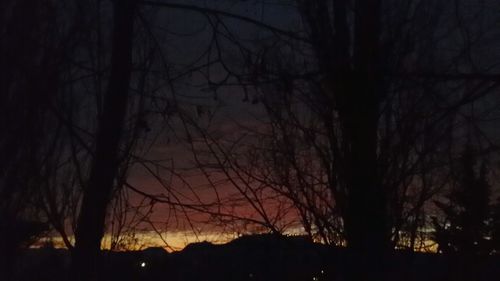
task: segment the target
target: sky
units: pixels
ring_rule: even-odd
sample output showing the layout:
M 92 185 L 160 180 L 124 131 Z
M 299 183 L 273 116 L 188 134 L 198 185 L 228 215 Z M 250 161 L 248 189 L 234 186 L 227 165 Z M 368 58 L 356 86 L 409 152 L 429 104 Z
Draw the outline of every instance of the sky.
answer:
M 176 97 L 184 109 L 198 122 L 214 136 L 237 139 L 246 133 L 240 129 L 241 125 L 259 130 L 259 119 L 265 119 L 265 114 L 261 105 L 244 101 L 245 95 L 241 87 L 223 87 L 218 90 L 216 99 L 213 92 L 203 86 L 208 71 L 181 79 L 176 85 Z M 169 159 L 168 164 L 173 166 L 185 182 L 165 169 L 161 174 L 169 181 L 169 188 L 175 189 L 183 202 L 195 202 L 198 195 L 203 203 L 210 203 L 216 200 L 216 196 L 226 197 L 236 192 L 233 184 L 226 182 L 217 185 L 217 192 L 208 184 L 206 176 L 199 170 L 193 169 L 196 165 L 190 147 L 185 141 L 187 137 L 181 121 L 174 119 L 169 123 L 170 127 L 164 127 L 161 121 L 153 125 L 158 137 L 146 155 L 147 159 Z M 196 13 L 179 10 L 170 10 L 166 11 L 158 9 L 156 14 L 161 25 L 169 31 L 164 39 L 165 52 L 170 60 L 179 66 L 187 65 L 196 57 L 206 51 L 210 42 L 210 29 L 205 18 Z M 234 236 L 236 232 L 226 225 L 216 225 L 205 215 L 190 213 L 177 215 L 179 220 L 164 219 L 173 214 L 169 206 L 158 204 L 150 218 L 156 223 L 166 236 L 166 240 L 176 248 L 188 242 L 199 240 L 211 240 L 217 242 Z M 178 1 L 182 3 L 218 9 L 253 18 L 283 29 L 302 30 L 296 8 L 289 4 L 295 1 L 276 1 L 264 4 L 260 1 Z M 248 46 L 255 46 L 253 40 L 265 42 L 268 35 L 255 26 L 230 19 L 225 19 L 228 29 Z M 130 176 L 130 183 L 151 194 L 166 194 L 164 187 L 141 167 L 134 167 Z M 485 131 L 491 132 L 490 137 L 494 140 L 500 140 L 500 135 L 496 129 L 499 115 L 495 110 L 500 101 L 493 97 L 479 106 L 494 108 L 481 124 Z M 223 56 L 229 65 L 238 71 L 237 49 L 228 41 L 221 40 L 221 47 L 225 52 Z M 498 52 L 481 44 L 479 53 L 485 55 L 476 59 L 481 64 L 488 64 L 498 56 Z M 257 215 L 247 204 L 234 209 L 227 209 L 228 212 L 250 214 L 254 219 Z M 216 65 L 210 72 L 210 78 L 214 81 L 219 81 L 224 78 L 224 72 Z M 288 230 L 296 233 L 301 229 L 294 225 Z M 131 197 L 131 202 L 138 203 L 140 197 Z M 296 220 L 296 214 L 291 214 L 287 217 L 291 220 Z M 184 219 L 188 217 L 194 222 L 194 226 Z M 211 178 L 223 178 L 214 173 Z M 157 237 L 149 240 L 159 241 Z M 182 33 L 188 36 L 177 36 Z M 191 132 L 195 138 L 197 134 Z M 195 229 L 194 233 L 189 229 Z
M 155 170 L 156 175 L 163 177 L 164 186 L 141 165 L 136 164 L 131 168 L 128 181 L 133 186 L 143 192 L 163 198 L 168 198 L 168 191 L 177 196 L 178 202 L 211 204 L 220 196 L 223 201 L 236 193 L 235 184 L 227 182 L 219 182 L 216 189 L 209 185 L 207 177 L 196 166 L 183 122 L 177 117 L 166 120 L 153 116 L 147 120 L 152 130 L 145 138 L 145 145 L 138 148 L 136 154 L 150 161 L 160 161 L 169 168 Z M 171 89 L 161 91 L 157 94 L 177 99 L 184 113 L 216 137 L 235 140 L 247 133 L 241 126 L 257 131 L 263 128 L 259 120 L 265 119 L 265 114 L 261 104 L 252 104 L 252 94 L 249 101 L 245 101 L 245 94 L 241 87 L 227 86 L 219 88 L 216 94 L 206 84 L 205 79 L 209 73 L 212 81 L 221 81 L 225 76 L 220 65 L 215 65 L 209 72 L 205 69 L 177 80 Z M 164 246 L 163 238 L 166 242 L 169 250 L 177 250 L 191 242 L 208 240 L 215 242 L 224 242 L 245 232 L 259 231 L 255 226 L 245 229 L 245 225 L 225 223 L 192 211 L 183 212 L 181 207 L 173 208 L 167 204 L 155 202 L 153 210 L 149 210 L 147 206 L 139 208 L 139 213 L 134 215 L 133 209 L 129 214 L 129 219 L 137 232 L 135 237 L 124 237 L 128 239 L 138 239 L 138 246 Z M 209 48 L 211 41 L 211 29 L 205 17 L 197 13 L 176 9 L 153 8 L 146 14 L 154 17 L 155 28 L 164 55 L 171 64 L 171 75 L 175 75 L 194 62 L 200 64 L 204 63 L 196 59 L 209 50 L 215 55 L 215 51 Z M 191 0 L 174 2 L 218 9 L 249 17 L 286 30 L 304 30 L 292 1 L 233 1 Z M 267 38 L 271 35 L 252 25 L 235 20 L 224 18 L 228 30 L 249 48 L 260 47 L 273 42 Z M 241 66 L 238 50 L 227 38 L 221 40 L 220 46 L 224 51 L 222 56 L 231 68 L 238 71 Z M 224 212 L 258 218 L 254 210 L 245 203 L 239 206 L 223 207 Z M 134 206 L 152 203 L 133 191 L 127 191 L 130 204 Z M 483 122 L 492 133 L 492 137 L 500 140 L 500 135 L 497 130 L 498 119 Z M 486 62 L 497 59 L 500 52 L 483 47 Z M 295 234 L 302 232 L 298 224 L 290 224 L 286 231 Z M 193 126 L 189 126 L 190 137 L 197 138 L 201 137 Z M 290 212 L 284 216 L 290 222 L 296 220 L 296 213 Z M 224 177 L 214 172 L 210 177 L 213 181 L 220 181 Z M 500 101 L 496 98 L 488 101 L 484 106 L 497 105 Z M 148 215 L 148 222 L 134 223 L 141 220 L 141 215 Z M 109 245 L 111 239 L 108 234 L 104 240 L 104 245 Z M 151 226 L 155 226 L 162 236 L 157 236 Z M 274 206 L 270 203 L 265 209 L 273 210 Z M 500 114 L 492 111 L 493 118 L 497 118 Z
M 176 176 L 166 169 L 158 173 L 164 178 L 168 188 L 173 188 L 182 202 L 191 203 L 199 196 L 204 203 L 210 203 L 216 200 L 216 195 L 222 198 L 237 193 L 230 183 L 217 184 L 217 195 L 213 187 L 208 186 L 207 178 L 197 169 L 181 120 L 174 118 L 166 122 L 152 118 L 149 125 L 154 130 L 147 136 L 149 149 L 140 155 L 149 160 L 167 160 L 161 163 L 175 169 Z M 206 126 L 213 135 L 228 137 L 235 139 L 242 135 L 239 125 L 254 126 L 259 124 L 254 118 L 261 118 L 264 114 L 263 107 L 243 101 L 245 95 L 242 89 L 236 86 L 224 87 L 217 91 L 217 100 L 212 92 L 204 90 L 205 76 L 196 74 L 179 80 L 175 85 L 175 95 L 184 110 L 195 119 Z M 152 8 L 162 37 L 163 51 L 175 71 L 190 63 L 207 49 L 210 42 L 210 28 L 205 17 L 197 13 L 181 10 Z M 174 213 L 169 205 L 157 203 L 149 219 L 163 234 L 164 238 L 172 248 L 177 249 L 189 242 L 206 240 L 221 242 L 238 235 L 234 230 L 234 226 L 222 225 L 215 226 L 208 216 L 191 212 L 183 213 L 178 210 Z M 264 4 L 259 1 L 177 1 L 183 4 L 188 4 L 222 10 L 263 21 L 268 24 L 285 29 L 298 24 L 297 18 L 294 19 L 295 8 L 286 4 L 294 1 L 274 1 Z M 130 172 L 129 183 L 144 192 L 154 195 L 165 195 L 169 193 L 161 183 L 140 165 L 135 165 Z M 224 21 L 232 32 L 245 41 L 257 39 L 267 36 L 262 30 L 252 25 L 225 18 Z M 150 232 L 151 225 L 147 223 L 137 227 L 142 230 L 139 235 L 151 245 L 163 242 L 154 232 Z M 236 208 L 226 209 L 228 213 L 256 217 L 256 213 L 244 205 Z M 210 70 L 211 79 L 217 81 L 223 77 L 220 67 L 216 66 Z M 230 64 L 235 61 L 231 56 L 233 46 L 223 42 L 222 46 L 227 52 L 226 61 Z M 130 204 L 139 205 L 143 197 L 130 192 Z M 205 115 L 199 117 L 200 108 Z M 212 179 L 220 176 L 214 173 Z M 209 126 L 208 117 L 212 113 Z M 187 216 L 192 223 L 187 221 Z

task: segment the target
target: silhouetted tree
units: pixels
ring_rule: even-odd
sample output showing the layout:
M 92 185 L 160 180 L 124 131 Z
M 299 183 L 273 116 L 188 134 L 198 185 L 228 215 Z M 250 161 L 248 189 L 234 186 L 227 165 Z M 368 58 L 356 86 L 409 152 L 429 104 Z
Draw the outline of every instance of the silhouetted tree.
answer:
M 2 1 L 0 16 L 0 32 L 2 39 L 0 45 L 0 152 L 2 159 L 0 166 L 0 279 L 10 280 L 8 272 L 14 270 L 18 249 L 30 246 L 43 233 L 48 230 L 47 219 L 42 214 L 37 201 L 40 190 L 47 179 L 46 171 L 50 169 L 48 164 L 54 152 L 54 144 L 59 140 L 57 126 L 52 126 L 51 121 L 50 107 L 60 88 L 60 71 L 64 54 L 59 52 L 63 44 L 58 39 L 67 35 L 66 30 L 55 26 L 58 18 L 53 16 L 59 7 L 54 1 Z M 67 36 L 67 43 L 71 41 L 71 36 Z
M 480 254 L 485 255 L 490 253 L 489 229 L 490 209 L 490 186 L 487 179 L 487 170 L 484 162 L 478 165 L 475 153 L 471 145 L 467 145 L 462 154 L 456 172 L 455 177 L 448 195 L 446 196 L 447 202 L 439 201 L 434 202 L 444 215 L 443 222 L 434 217 L 433 222 L 435 230 L 434 235 L 434 239 L 439 245 L 438 250 L 443 253 L 458 253 L 468 255 L 475 255 Z
M 75 245 L 72 258 L 72 275 L 77 280 L 95 280 L 99 271 L 99 254 L 101 246 L 101 240 L 104 234 L 106 213 L 110 201 L 120 162 L 120 148 L 129 97 L 129 88 L 131 77 L 134 21 L 136 10 L 136 0 L 113 2 L 113 26 L 111 48 L 111 71 L 107 91 L 104 97 L 102 111 L 98 125 L 95 148 L 88 182 L 84 190 L 75 237 Z
M 227 84 L 243 85 L 244 102 L 250 100 L 249 88 L 253 88 L 252 104 L 263 103 L 270 119 L 263 122 L 270 130 L 263 133 L 251 131 L 258 140 L 269 137 L 269 143 L 260 143 L 264 160 L 255 160 L 255 150 L 246 154 L 238 152 L 249 147 L 240 140 L 230 141 L 210 136 L 195 127 L 207 149 L 203 152 L 193 140 L 195 154 L 212 154 L 216 161 L 198 161 L 205 175 L 214 176 L 206 171 L 221 172 L 251 205 L 267 190 L 272 189 L 298 205 L 298 209 L 309 209 L 309 216 L 318 218 L 316 226 L 326 222 L 332 226 L 331 231 L 338 233 L 356 253 L 374 254 L 369 258 L 358 256 L 369 267 L 369 260 L 381 261 L 376 257 L 399 242 L 400 232 L 410 228 L 414 242 L 418 229 L 424 226 L 426 219 L 423 213 L 425 203 L 434 196 L 447 177 L 447 155 L 454 147 L 454 135 L 459 124 L 454 118 L 464 106 L 475 102 L 499 87 L 491 68 L 476 65 L 470 54 L 479 54 L 478 47 L 491 22 L 473 21 L 460 1 L 446 4 L 429 1 L 298 1 L 298 12 L 308 29 L 292 33 L 265 25 L 261 22 L 214 9 L 151 1 L 147 4 L 195 11 L 215 18 L 211 24 L 214 31 L 213 41 L 206 50 L 208 54 L 215 49 L 215 59 L 206 65 L 209 79 L 212 62 L 228 73 L 222 80 L 209 80 L 209 89 L 217 99 L 217 90 Z M 225 17 L 242 20 L 268 30 L 276 36 L 256 49 L 243 44 L 223 21 Z M 243 55 L 244 70 L 232 68 L 223 54 L 228 48 L 217 39 L 222 33 Z M 316 211 L 317 200 L 330 201 L 324 205 L 331 215 Z M 228 213 L 207 211 L 212 215 L 227 216 Z M 481 13 L 483 6 L 479 3 L 473 13 Z M 199 204 L 217 209 L 221 204 Z M 319 165 L 317 176 L 309 169 Z M 307 230 L 312 220 L 306 218 L 304 225 Z M 187 132 L 189 142 L 197 136 Z M 477 36 L 469 37 L 471 30 L 477 31 Z M 308 155 L 307 144 L 315 151 Z M 457 38 L 463 38 L 460 44 L 454 44 Z M 253 205 L 257 210 L 262 210 L 258 203 Z M 311 155 L 313 161 L 304 160 Z M 458 47 L 450 51 L 450 45 Z M 258 172 L 257 165 L 264 166 Z M 264 223 L 272 228 L 275 224 Z M 210 122 L 213 115 L 207 114 Z

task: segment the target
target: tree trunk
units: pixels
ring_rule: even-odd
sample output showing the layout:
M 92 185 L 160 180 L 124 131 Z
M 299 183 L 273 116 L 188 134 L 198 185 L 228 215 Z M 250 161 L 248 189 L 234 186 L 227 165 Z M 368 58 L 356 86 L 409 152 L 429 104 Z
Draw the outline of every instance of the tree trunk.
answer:
M 341 205 L 347 243 L 350 255 L 348 261 L 348 279 L 353 281 L 372 280 L 384 280 L 384 259 L 391 241 L 388 232 L 385 194 L 379 178 L 377 154 L 378 144 L 378 128 L 379 108 L 383 84 L 379 60 L 380 20 L 380 0 L 355 0 L 354 25 L 349 19 L 350 9 L 347 0 L 333 0 L 333 12 L 330 15 L 327 1 L 302 1 L 301 9 L 311 28 L 311 37 L 320 67 L 328 76 L 325 89 L 331 105 L 325 115 L 325 124 L 332 135 L 331 146 L 335 147 L 338 140 L 342 143 L 340 152 L 335 157 L 339 160 L 340 170 L 335 171 L 341 185 L 345 187 L 345 202 L 337 202 Z M 339 121 L 338 125 L 332 123 L 334 109 L 338 113 Z M 340 126 L 340 135 L 335 127 Z
M 382 93 L 382 78 L 379 59 L 380 21 L 380 0 L 358 0 L 356 4 L 355 23 L 353 43 L 353 69 L 344 91 L 336 94 L 342 96 L 339 111 L 343 136 L 347 141 L 345 159 L 347 170 L 345 181 L 348 187 L 347 206 L 345 217 L 346 236 L 350 253 L 351 262 L 350 275 L 350 280 L 384 280 L 385 269 L 385 260 L 390 241 L 388 233 L 385 193 L 378 175 L 378 162 L 377 158 L 379 105 Z
M 376 122 L 377 118 L 375 109 L 377 104 L 366 101 L 362 104 L 352 105 L 350 113 L 346 113 L 345 121 L 342 121 L 350 146 L 345 155 L 346 174 L 344 180 L 348 187 L 347 206 L 345 211 L 344 222 L 347 242 L 350 254 L 350 280 L 381 280 L 384 272 L 383 262 L 386 250 L 390 242 L 387 233 L 385 203 L 385 196 L 377 172 L 377 148 Z M 358 89 L 368 94 L 370 89 Z M 360 96 L 353 93 L 353 97 Z
M 119 150 L 124 120 L 126 115 L 129 85 L 131 80 L 133 24 L 136 0 L 121 0 L 113 2 L 113 24 L 111 70 L 108 86 L 96 137 L 96 145 L 88 183 L 84 191 L 82 204 L 80 210 L 75 237 L 75 245 L 72 255 L 72 280 L 94 280 L 98 279 L 101 240 L 104 234 L 106 213 L 119 165 Z

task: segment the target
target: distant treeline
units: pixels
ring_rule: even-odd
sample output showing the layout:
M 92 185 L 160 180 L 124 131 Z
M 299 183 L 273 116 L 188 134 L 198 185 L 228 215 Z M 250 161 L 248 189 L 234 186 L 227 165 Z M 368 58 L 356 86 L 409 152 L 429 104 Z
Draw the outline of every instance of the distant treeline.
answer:
M 116 281 L 150 280 L 199 281 L 281 280 L 286 281 L 317 280 L 344 280 L 347 268 L 346 260 L 348 253 L 346 249 L 314 243 L 308 238 L 300 236 L 278 236 L 271 233 L 261 235 L 244 236 L 222 245 L 216 245 L 206 242 L 190 244 L 183 251 L 170 253 L 161 248 L 149 248 L 142 251 L 122 252 L 103 252 L 103 262 L 100 269 L 103 280 Z M 446 280 L 468 280 L 472 274 L 477 281 L 494 281 L 500 272 L 499 264 L 500 256 L 479 256 L 470 263 L 457 255 L 415 253 L 408 251 L 395 251 L 388 259 L 391 264 L 388 268 L 387 274 L 391 280 L 427 280 L 431 281 Z M 16 280 L 25 281 L 61 281 L 66 280 L 70 263 L 69 251 L 51 248 L 25 250 L 16 268 Z

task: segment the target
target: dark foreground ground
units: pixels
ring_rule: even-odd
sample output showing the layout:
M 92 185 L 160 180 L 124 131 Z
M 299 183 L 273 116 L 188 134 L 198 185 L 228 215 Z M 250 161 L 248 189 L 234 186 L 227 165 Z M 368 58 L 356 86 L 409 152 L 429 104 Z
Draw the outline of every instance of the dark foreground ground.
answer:
M 190 281 L 224 281 L 267 280 L 271 281 L 343 280 L 345 264 L 345 251 L 317 244 L 300 237 L 277 237 L 268 235 L 245 236 L 223 245 L 213 245 L 209 243 L 191 244 L 181 252 L 169 253 L 160 248 L 153 248 L 135 252 L 110 252 L 104 253 L 102 280 L 115 281 L 155 280 Z M 432 254 L 424 254 L 404 252 L 396 252 L 389 262 L 388 276 L 390 280 L 468 281 L 477 280 L 500 281 L 500 257 L 490 257 L 478 258 L 471 262 L 464 262 L 461 258 Z M 13 280 L 26 281 L 46 280 L 51 281 L 66 280 L 70 260 L 68 251 L 55 249 L 33 249 L 24 251 L 16 263 Z

